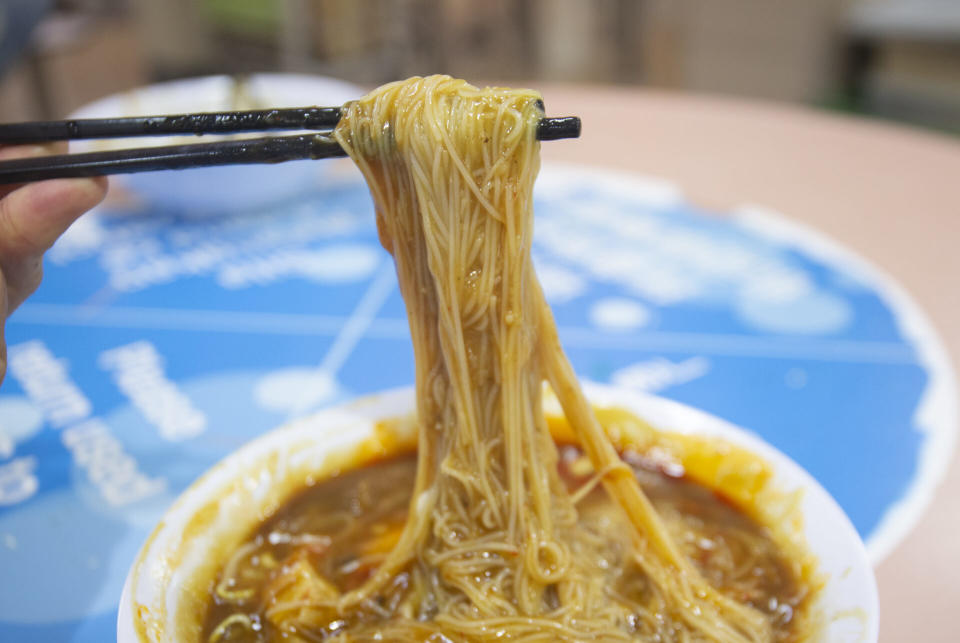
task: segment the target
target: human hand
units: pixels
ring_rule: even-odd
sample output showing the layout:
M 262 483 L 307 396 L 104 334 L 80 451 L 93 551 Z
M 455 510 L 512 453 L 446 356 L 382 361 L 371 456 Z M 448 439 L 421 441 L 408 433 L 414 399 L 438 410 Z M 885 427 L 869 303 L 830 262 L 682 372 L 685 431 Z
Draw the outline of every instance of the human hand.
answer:
M 102 200 L 106 192 L 106 178 L 99 177 L 86 179 L 59 179 L 21 185 L 0 186 L 0 384 L 6 372 L 7 360 L 4 327 L 7 318 L 39 285 L 42 278 L 42 255 L 77 218 Z M 0 160 L 6 160 L 66 152 L 66 144 L 59 143 L 45 146 L 33 145 L 0 148 Z

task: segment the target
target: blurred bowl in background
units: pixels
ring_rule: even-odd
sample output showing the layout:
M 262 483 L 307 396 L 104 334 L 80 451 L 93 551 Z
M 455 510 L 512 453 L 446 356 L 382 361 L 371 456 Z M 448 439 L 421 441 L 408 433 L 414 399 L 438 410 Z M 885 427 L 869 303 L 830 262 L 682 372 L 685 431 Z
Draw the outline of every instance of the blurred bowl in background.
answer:
M 363 95 L 363 90 L 352 84 L 324 77 L 294 74 L 258 74 L 246 77 L 212 76 L 180 80 L 151 85 L 105 97 L 76 110 L 69 118 L 80 119 L 237 110 L 263 109 L 272 107 L 337 106 Z M 306 160 L 277 164 L 237 165 L 119 175 L 112 179 L 115 186 L 124 190 L 144 206 L 188 216 L 198 216 L 243 210 L 260 209 L 281 201 L 298 198 L 320 183 L 330 163 Z M 71 146 L 72 153 L 124 148 L 206 142 L 225 138 L 219 136 L 185 136 L 76 141 Z M 256 137 L 272 134 L 254 133 L 243 136 Z M 275 132 L 280 136 L 292 132 Z

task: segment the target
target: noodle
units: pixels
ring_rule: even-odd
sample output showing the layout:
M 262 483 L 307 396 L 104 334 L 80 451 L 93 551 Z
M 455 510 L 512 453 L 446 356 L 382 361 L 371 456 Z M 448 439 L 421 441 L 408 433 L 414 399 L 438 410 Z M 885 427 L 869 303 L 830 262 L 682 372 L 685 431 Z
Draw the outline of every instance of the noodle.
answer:
M 418 640 L 439 632 L 453 640 L 628 640 L 752 642 L 773 640 L 771 622 L 764 614 L 717 591 L 691 562 L 691 544 L 676 540 L 683 517 L 662 519 L 599 425 L 560 346 L 554 321 L 533 270 L 530 251 L 533 230 L 532 187 L 540 165 L 535 125 L 543 115 L 539 94 L 529 91 L 477 88 L 442 75 L 389 84 L 346 106 L 334 135 L 366 177 L 375 204 L 380 241 L 394 258 L 410 325 L 416 364 L 418 443 L 416 476 L 406 521 L 385 557 L 376 553 L 351 559 L 352 568 L 371 568 L 368 577 L 342 593 L 304 560 L 293 560 L 271 584 L 265 614 L 281 630 L 312 641 L 335 635 L 365 639 L 375 633 L 383 640 Z M 572 496 L 558 473 L 558 453 L 544 418 L 540 393 L 545 379 L 551 385 L 582 448 L 597 474 Z M 742 555 L 721 560 L 717 574 L 736 578 L 748 590 L 758 544 L 745 538 L 727 546 Z M 610 505 L 604 520 L 581 520 L 579 502 L 602 488 Z M 227 567 L 229 571 L 250 552 L 241 549 Z
M 540 393 L 543 377 L 549 378 L 567 415 L 609 494 L 626 510 L 637 533 L 639 563 L 690 628 L 718 641 L 762 640 L 768 634 L 762 617 L 717 595 L 677 550 L 628 468 L 622 463 L 596 422 L 557 340 L 555 327 L 534 274 L 530 257 L 532 230 L 532 188 L 539 162 L 534 126 L 542 115 L 536 93 L 506 90 L 478 91 L 462 81 L 437 76 L 387 85 L 365 99 L 348 105 L 335 135 L 364 173 L 373 194 L 382 243 L 394 256 L 414 338 L 421 459 L 414 503 L 405 536 L 371 582 L 342 599 L 344 610 L 377 592 L 379 587 L 406 564 L 433 580 L 436 620 L 449 632 L 475 637 L 495 632 L 510 637 L 520 625 L 567 639 L 621 635 L 626 613 L 603 593 L 603 580 L 572 553 L 590 545 L 578 530 L 574 505 L 556 478 L 556 451 L 542 418 Z M 491 537 L 522 553 L 511 560 L 489 550 Z M 550 614 L 545 594 L 553 586 L 562 604 L 559 619 Z

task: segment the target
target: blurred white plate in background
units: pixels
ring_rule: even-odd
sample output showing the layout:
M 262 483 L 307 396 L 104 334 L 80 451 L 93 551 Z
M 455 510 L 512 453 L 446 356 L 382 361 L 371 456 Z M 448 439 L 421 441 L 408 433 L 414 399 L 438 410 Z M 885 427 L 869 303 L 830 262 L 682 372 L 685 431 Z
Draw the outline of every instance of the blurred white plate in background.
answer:
M 324 77 L 294 74 L 258 74 L 239 79 L 228 76 L 211 76 L 160 83 L 108 96 L 78 109 L 69 117 L 79 119 L 258 109 L 274 107 L 337 106 L 363 95 L 363 90 L 349 83 Z M 133 198 L 148 208 L 157 208 L 185 215 L 202 215 L 266 207 L 275 202 L 297 198 L 318 184 L 328 163 L 306 160 L 273 165 L 265 164 L 215 167 L 118 175 L 112 179 L 114 185 L 129 192 Z M 71 152 L 80 152 L 123 148 L 209 142 L 223 137 L 187 137 L 148 137 L 73 142 Z M 253 136 L 284 135 L 282 131 Z

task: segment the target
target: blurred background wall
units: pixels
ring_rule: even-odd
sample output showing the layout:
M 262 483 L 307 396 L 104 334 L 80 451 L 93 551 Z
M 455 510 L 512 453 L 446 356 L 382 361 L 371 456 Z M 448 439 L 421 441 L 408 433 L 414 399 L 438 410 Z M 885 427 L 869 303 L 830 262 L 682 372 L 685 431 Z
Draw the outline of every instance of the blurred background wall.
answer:
M 18 120 L 60 117 L 80 105 L 102 95 L 161 80 L 203 74 L 284 71 L 326 74 L 371 85 L 416 74 L 443 72 L 481 82 L 546 81 L 619 84 L 722 93 L 807 104 L 874 115 L 960 133 L 960 0 L 177 0 L 0 0 L 0 120 Z

